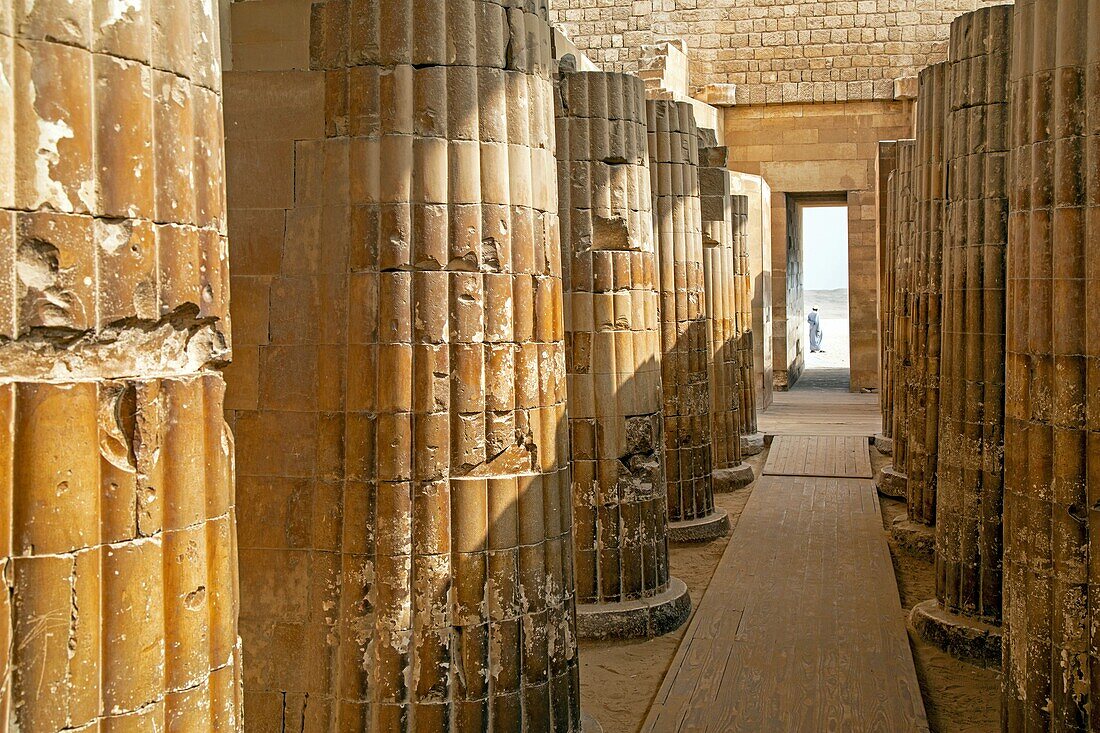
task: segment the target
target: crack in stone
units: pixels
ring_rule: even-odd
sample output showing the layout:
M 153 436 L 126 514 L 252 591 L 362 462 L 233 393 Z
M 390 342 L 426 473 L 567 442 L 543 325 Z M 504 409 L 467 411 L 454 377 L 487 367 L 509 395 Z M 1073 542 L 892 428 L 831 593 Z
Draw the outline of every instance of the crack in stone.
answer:
M 224 366 L 229 361 L 229 345 L 218 318 L 199 316 L 199 307 L 193 304 L 186 304 L 155 321 L 133 318 L 121 319 L 98 330 L 90 329 L 82 331 L 65 328 L 36 327 L 17 339 L 0 338 L 0 384 L 17 381 L 23 382 L 86 381 L 110 379 L 173 377 L 193 374 L 208 369 Z

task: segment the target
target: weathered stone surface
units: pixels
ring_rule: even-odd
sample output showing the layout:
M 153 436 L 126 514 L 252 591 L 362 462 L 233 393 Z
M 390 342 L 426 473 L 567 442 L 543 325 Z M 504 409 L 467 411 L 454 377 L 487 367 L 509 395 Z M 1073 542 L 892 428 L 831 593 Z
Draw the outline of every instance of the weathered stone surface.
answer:
M 742 452 L 744 456 L 750 456 L 757 455 L 763 451 L 765 447 L 765 437 L 763 433 L 758 432 L 753 433 L 741 436 L 741 440 Z
M 603 639 L 616 638 L 647 638 L 662 635 L 678 628 L 687 620 L 691 610 L 691 601 L 686 584 L 678 578 L 673 577 L 662 592 L 647 597 L 610 603 L 577 604 L 577 632 L 583 638 Z
M 892 455 L 894 442 L 892 438 L 885 437 L 881 434 L 876 434 L 874 438 L 874 446 L 879 453 L 883 455 Z
M 711 400 L 711 439 L 714 474 L 743 465 L 740 438 L 743 420 L 740 414 L 742 403 L 740 352 L 738 348 L 738 306 L 737 291 L 742 286 L 737 276 L 738 243 L 734 238 L 734 203 L 731 191 L 731 175 L 725 168 L 727 150 L 723 147 L 702 147 L 714 134 L 700 134 L 700 169 L 699 170 L 706 314 L 709 331 L 709 385 Z
M 252 518 L 241 530 L 244 645 L 249 729 L 258 731 L 580 730 L 575 624 L 566 372 L 554 128 L 551 31 L 537 3 L 382 0 L 359 5 L 333 0 L 311 6 L 307 72 L 296 40 L 282 70 L 233 72 L 236 118 L 229 124 L 233 221 L 262 222 L 234 279 L 238 318 L 249 325 L 255 370 L 231 374 L 231 387 L 242 389 L 232 417 L 239 438 L 240 503 Z M 249 18 L 258 26 L 287 17 L 285 3 L 257 0 Z M 265 99 L 295 125 L 261 125 Z M 254 31 L 233 43 L 263 44 L 263 33 Z M 290 71 L 298 94 L 285 93 Z
M 644 87 L 640 78 L 618 74 L 564 71 L 559 74 L 556 117 L 562 261 L 565 291 L 566 359 L 570 399 L 574 562 L 578 607 L 578 635 L 604 637 L 648 636 L 673 630 L 650 619 L 650 606 L 672 601 L 649 601 L 667 595 L 670 581 L 684 585 L 669 575 L 667 537 L 668 510 L 665 489 L 657 267 L 653 235 Z
M 934 529 L 926 524 L 910 521 L 905 514 L 895 519 L 891 527 L 891 533 L 900 548 L 912 555 L 931 562 L 934 556 L 935 538 Z
M 661 303 L 663 415 L 666 451 L 665 469 L 671 532 L 681 522 L 700 522 L 716 528 L 712 480 L 711 427 L 710 421 L 711 401 L 708 380 L 709 353 L 699 196 L 697 129 L 690 104 L 661 100 L 647 100 L 651 189 L 654 199 Z
M 918 93 L 918 80 L 915 74 L 910 76 L 905 76 L 895 79 L 893 83 L 893 98 L 899 100 L 916 100 Z
M 559 0 L 552 2 L 551 16 L 581 49 L 604 68 L 630 72 L 644 71 L 647 47 L 675 35 L 675 43 L 689 55 L 692 89 L 702 89 L 701 96 L 713 104 L 732 103 L 722 87 L 735 84 L 737 105 L 842 102 L 848 100 L 895 99 L 895 80 L 915 74 L 923 64 L 944 60 L 949 21 L 958 14 L 982 6 L 984 0 L 915 0 L 905 3 L 810 0 L 700 0 L 687 5 L 656 0 Z
M 901 499 L 906 499 L 907 495 L 907 477 L 903 474 L 899 473 L 894 466 L 891 464 L 883 467 L 876 478 L 876 486 L 879 493 L 892 498 Z
M 909 617 L 910 623 L 920 636 L 960 660 L 994 669 L 1000 668 L 1002 653 L 1002 635 L 1000 626 L 985 623 L 971 616 L 963 616 L 944 611 L 936 598 L 914 605 Z
M 944 239 L 944 221 L 947 184 L 944 155 L 948 89 L 946 63 L 939 63 L 924 69 L 918 74 L 919 82 L 915 178 L 917 189 L 914 202 L 915 209 L 912 257 L 910 266 L 908 351 L 905 363 L 911 366 L 905 379 L 907 405 L 905 415 L 907 422 L 905 463 L 908 514 L 912 521 L 934 524 L 937 480 L 936 469 L 940 407 L 939 381 L 941 352 L 942 262 Z M 895 455 L 895 465 L 901 465 Z
M 880 405 L 882 412 L 882 435 L 876 437 L 876 448 L 880 437 L 885 441 L 891 440 L 893 433 L 893 393 L 897 370 L 893 353 L 893 322 L 896 268 L 895 264 L 894 211 L 896 196 L 891 193 L 891 180 L 897 167 L 898 141 L 879 141 L 876 165 L 876 205 L 877 223 L 876 230 L 879 267 L 879 315 Z
M 750 450 L 756 446 L 751 440 L 746 443 L 746 437 L 757 433 L 757 400 L 754 359 L 753 324 L 754 315 L 752 309 L 753 294 L 752 275 L 749 251 L 751 232 L 749 195 L 735 193 L 731 198 L 731 213 L 734 257 L 733 292 L 735 303 L 735 346 L 739 371 L 738 387 L 740 406 L 738 412 L 738 428 L 741 438 L 741 451 L 743 455 L 754 455 L 761 450 Z M 741 176 L 733 174 L 731 183 L 740 183 Z
M 1010 68 L 1011 101 L 1009 199 L 1009 228 L 1006 267 L 1006 342 L 1003 613 L 1004 647 L 1002 730 L 1090 730 L 1100 726 L 1096 682 L 1100 669 L 1095 598 L 1100 581 L 1096 549 L 1097 462 L 1100 454 L 1096 438 L 1100 425 L 1094 366 L 1100 353 L 1094 329 L 1100 273 L 1096 267 L 1097 220 L 1100 213 L 1100 182 L 1097 156 L 1100 146 L 1097 49 L 1100 30 L 1100 6 L 1093 2 L 1020 0 L 1014 8 L 1013 59 Z
M 752 467 L 746 463 L 742 463 L 737 466 L 713 470 L 714 492 L 719 493 L 726 493 L 738 490 L 751 484 L 755 479 Z
M 241 724 L 233 438 L 223 418 L 224 383 L 219 369 L 229 358 L 228 285 L 217 15 L 212 4 L 198 2 L 181 15 L 162 1 L 134 8 L 95 2 L 0 4 L 0 277 L 0 517 L 5 528 L 0 546 L 0 569 L 4 584 L 0 609 L 0 700 L 4 729 L 41 732 L 111 729 L 237 731 Z
M 936 518 L 936 598 L 945 612 L 997 625 L 1001 618 L 1005 328 L 1005 252 L 1008 236 L 1007 186 L 1009 109 L 1007 80 L 1011 49 L 1011 6 L 996 6 L 961 16 L 953 23 L 949 56 L 949 136 L 946 142 L 949 187 L 945 230 L 941 385 Z
M 730 531 L 730 524 L 728 516 L 725 510 L 717 509 L 710 514 L 700 518 L 670 523 L 669 536 L 671 541 L 686 543 L 703 542 L 727 535 Z
M 889 228 L 888 259 L 893 273 L 889 298 L 892 311 L 889 333 L 890 347 L 887 353 L 890 360 L 889 383 L 891 430 L 893 464 L 882 471 L 878 485 L 879 491 L 895 498 L 907 499 L 908 422 L 909 385 L 913 372 L 911 352 L 912 304 L 910 294 L 913 287 L 914 268 L 915 214 L 916 187 L 915 182 L 916 144 L 914 140 L 898 140 L 897 145 L 897 161 L 895 170 L 888 180 L 888 194 L 891 219 Z

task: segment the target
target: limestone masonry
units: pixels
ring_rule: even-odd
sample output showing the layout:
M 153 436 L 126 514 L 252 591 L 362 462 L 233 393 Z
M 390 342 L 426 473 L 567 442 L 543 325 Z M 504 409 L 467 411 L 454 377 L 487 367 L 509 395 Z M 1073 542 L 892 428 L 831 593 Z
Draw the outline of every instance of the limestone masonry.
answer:
M 871 443 L 894 460 L 878 475 L 878 491 L 906 502 L 891 549 L 926 555 L 936 594 L 910 610 L 911 630 L 957 658 L 1001 670 L 1001 728 L 1005 733 L 1100 730 L 1094 527 L 1099 446 L 1100 6 L 1096 0 L 827 0 L 248 0 L 0 0 L 0 584 L 0 730 L 22 733 L 592 733 L 599 726 L 581 707 L 601 698 L 610 672 L 659 728 L 686 698 L 678 673 L 703 670 L 698 692 L 714 701 L 722 673 L 812 698 L 831 715 L 844 698 L 831 677 L 811 691 L 744 663 L 731 647 L 767 612 L 797 610 L 799 626 L 773 653 L 812 671 L 844 657 L 803 654 L 803 643 L 834 634 L 839 591 L 863 609 L 898 608 L 896 579 L 840 561 L 834 520 L 783 532 L 839 506 L 866 521 L 857 546 L 887 552 L 867 462 Z M 774 395 L 806 378 L 803 208 L 846 206 L 851 394 Z M 747 606 L 737 583 L 707 587 L 657 699 L 636 670 L 602 664 L 611 652 L 650 663 L 692 613 L 686 578 L 698 590 L 740 558 L 779 558 L 800 576 Z M 875 703 L 923 714 L 915 679 L 875 679 Z M 827 444 L 780 428 L 800 399 L 815 405 L 816 430 L 852 433 Z M 786 462 L 818 475 L 772 476 L 751 490 L 754 466 Z M 782 432 L 802 454 L 750 459 Z M 794 513 L 771 501 L 782 490 L 805 491 Z M 903 652 L 889 654 L 912 673 L 900 617 L 890 613 Z M 682 728 L 709 714 L 704 704 L 674 720 Z M 834 407 L 872 418 L 859 429 Z
M 667 632 L 683 622 L 691 605 L 682 582 L 670 577 L 668 563 L 668 528 L 661 376 L 661 333 L 658 312 L 658 274 L 653 229 L 644 86 L 638 77 L 612 73 L 563 71 L 560 75 L 556 114 L 563 273 L 566 293 L 566 360 L 571 405 L 569 423 L 573 478 L 573 525 L 579 632 L 584 636 L 647 636 Z M 670 580 L 681 590 L 670 593 Z
M 698 133 L 691 105 L 681 102 L 647 100 L 649 156 L 660 283 L 660 302 L 664 430 L 669 518 L 673 534 L 689 540 L 717 536 L 729 530 L 725 513 L 715 507 L 713 494 L 711 404 L 709 377 L 710 348 L 705 299 L 702 232 L 699 192 L 699 156 Z
M 983 0 L 838 0 L 692 0 L 551 0 L 551 17 L 589 57 L 609 70 L 646 74 L 646 47 L 671 38 L 684 42 L 689 50 L 692 91 L 706 90 L 713 85 L 734 84 L 737 104 L 805 103 L 895 99 L 895 80 L 911 76 L 930 63 L 945 60 L 950 21 L 960 13 L 983 6 Z

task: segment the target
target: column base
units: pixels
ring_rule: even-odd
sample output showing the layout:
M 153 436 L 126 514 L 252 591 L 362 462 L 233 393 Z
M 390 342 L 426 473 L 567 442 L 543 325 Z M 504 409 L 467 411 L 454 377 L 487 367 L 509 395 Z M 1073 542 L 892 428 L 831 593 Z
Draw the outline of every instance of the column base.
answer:
M 892 455 L 893 449 L 893 439 L 884 436 L 880 434 L 876 434 L 874 438 L 874 445 L 881 455 Z
M 686 584 L 678 578 L 670 576 L 668 588 L 658 595 L 648 598 L 611 603 L 577 604 L 577 635 L 584 639 L 610 639 L 651 638 L 668 633 L 680 627 L 690 615 L 691 601 Z
M 1001 627 L 950 612 L 944 609 L 935 598 L 913 606 L 909 619 L 915 631 L 924 639 L 959 660 L 991 669 L 1001 669 L 1002 642 Z
M 881 495 L 892 498 L 905 500 L 907 494 L 907 475 L 897 472 L 892 463 L 882 468 L 876 481 L 876 488 Z
M 581 733 L 603 733 L 603 729 L 600 723 L 592 716 L 586 713 L 582 712 L 581 717 Z
M 914 556 L 925 560 L 932 561 L 934 556 L 935 540 L 935 530 L 931 526 L 909 521 L 907 515 L 902 515 L 894 520 L 891 530 L 891 534 L 901 549 Z
M 741 449 L 743 456 L 752 456 L 763 452 L 765 445 L 765 437 L 763 433 L 758 431 L 752 434 L 742 435 L 740 439 L 741 445 Z
M 708 541 L 728 534 L 730 530 L 730 525 L 727 513 L 723 510 L 716 508 L 712 514 L 702 518 L 672 522 L 668 523 L 668 535 L 670 540 L 684 543 Z
M 715 493 L 728 493 L 749 486 L 755 479 L 752 467 L 744 462 L 734 467 L 712 470 L 713 489 Z

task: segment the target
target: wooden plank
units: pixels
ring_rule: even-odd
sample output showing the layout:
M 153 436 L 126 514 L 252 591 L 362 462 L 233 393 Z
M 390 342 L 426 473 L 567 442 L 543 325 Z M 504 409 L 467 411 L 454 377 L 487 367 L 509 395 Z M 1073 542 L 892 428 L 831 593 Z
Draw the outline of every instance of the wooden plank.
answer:
M 782 435 L 774 438 L 762 474 L 771 475 L 869 478 L 873 476 L 868 445 L 866 438 L 859 436 L 812 436 Z
M 914 732 L 925 733 L 928 729 L 908 643 L 898 593 L 872 482 L 859 477 L 763 476 L 750 497 L 731 540 L 688 629 L 642 730 L 657 733 L 737 733 L 753 731 L 817 732 L 822 730 Z M 852 466 L 852 443 L 843 440 L 821 443 L 803 440 L 783 446 L 782 465 L 822 466 L 825 459 L 846 470 Z
M 859 435 L 869 437 L 881 432 L 881 412 L 878 394 L 867 395 L 842 392 L 794 392 L 775 392 L 771 406 L 759 413 L 759 431 L 769 435 Z

